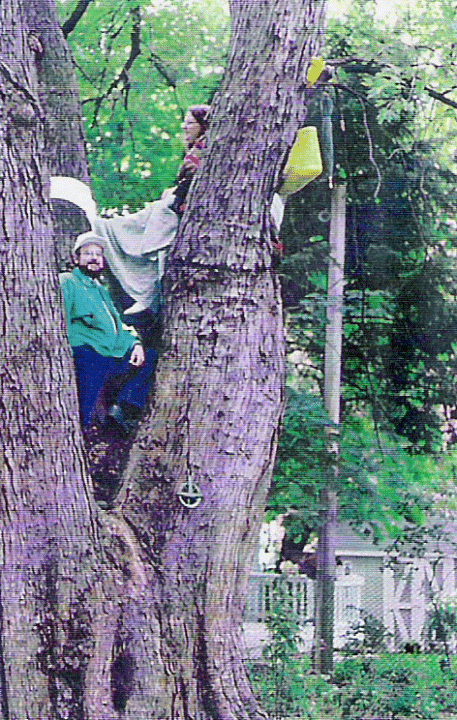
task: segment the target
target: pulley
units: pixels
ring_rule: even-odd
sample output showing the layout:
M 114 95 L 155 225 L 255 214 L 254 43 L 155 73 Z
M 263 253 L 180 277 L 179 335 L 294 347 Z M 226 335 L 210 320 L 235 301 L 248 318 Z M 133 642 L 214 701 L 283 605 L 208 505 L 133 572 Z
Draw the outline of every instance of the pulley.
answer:
M 200 490 L 199 485 L 195 482 L 191 476 L 189 476 L 188 480 L 184 483 L 181 489 L 177 494 L 180 502 L 183 506 L 189 509 L 195 509 L 200 504 L 203 497 Z

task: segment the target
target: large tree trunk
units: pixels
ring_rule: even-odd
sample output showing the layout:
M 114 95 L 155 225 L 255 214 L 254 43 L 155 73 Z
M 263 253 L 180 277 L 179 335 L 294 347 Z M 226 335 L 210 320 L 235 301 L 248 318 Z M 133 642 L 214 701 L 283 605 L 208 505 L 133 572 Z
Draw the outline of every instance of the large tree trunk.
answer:
M 201 176 L 191 192 L 189 211 L 183 219 L 179 236 L 169 258 L 166 281 L 167 307 L 165 349 L 158 368 L 154 405 L 133 449 L 121 511 L 139 539 L 143 556 L 153 565 L 150 578 L 161 627 L 160 658 L 164 665 L 163 711 L 167 717 L 254 718 L 261 714 L 251 692 L 244 667 L 241 628 L 247 583 L 271 478 L 283 401 L 284 347 L 280 287 L 272 266 L 270 205 L 285 155 L 306 115 L 306 72 L 310 57 L 319 51 L 324 2 L 232 2 L 233 36 L 225 79 L 214 102 L 208 151 Z M 183 508 L 178 495 L 190 480 L 197 485 L 203 498 L 195 508 Z
M 41 149 L 51 175 L 64 175 L 73 177 L 85 182 L 89 182 L 89 173 L 86 159 L 78 88 L 73 62 L 69 48 L 58 23 L 55 0 L 30 0 L 27 4 L 27 23 L 29 42 L 33 48 L 37 78 L 36 90 L 43 112 L 43 144 Z M 52 216 L 57 267 L 61 270 L 66 269 L 71 262 L 71 246 L 76 235 L 90 228 L 86 217 L 81 209 L 68 201 L 53 199 L 52 204 Z
M 49 208 L 44 192 L 48 176 L 44 153 L 43 111 L 37 91 L 38 84 L 35 46 L 24 4 L 5 0 L 0 7 L 1 42 L 0 79 L 1 114 L 0 131 L 3 167 L 0 200 L 0 238 L 1 274 L 0 325 L 2 329 L 0 379 L 1 455 L 2 490 L 0 497 L 1 546 L 0 584 L 1 612 L 0 678 L 1 718 L 40 719 L 85 717 L 85 676 L 92 650 L 93 607 L 96 603 L 97 537 L 91 490 L 86 479 L 74 381 L 67 376 L 71 363 L 63 325 L 54 264 L 54 247 Z
M 165 350 L 157 372 L 155 400 L 134 446 L 119 507 L 103 516 L 104 549 L 100 547 L 94 526 L 94 510 L 85 472 L 72 365 L 59 308 L 48 207 L 43 194 L 49 172 L 50 146 L 46 144 L 42 109 L 48 105 L 37 78 L 35 42 L 28 38 L 38 0 L 6 0 L 0 8 L 2 26 L 13 29 L 2 38 L 0 74 L 3 114 L 1 127 L 7 150 L 2 205 L 2 281 L 1 320 L 5 335 L 2 353 L 2 536 L 4 552 L 1 577 L 2 611 L 0 676 L 4 718 L 92 718 L 96 720 L 168 718 L 257 718 L 262 715 L 251 692 L 244 667 L 241 626 L 248 577 L 271 477 L 283 400 L 284 349 L 280 287 L 272 267 L 272 234 L 269 208 L 286 153 L 306 115 L 306 72 L 310 57 L 319 52 L 325 0 L 247 0 L 232 2 L 233 38 L 224 82 L 215 100 L 207 160 L 189 198 L 189 207 L 168 263 Z M 202 501 L 189 509 L 179 502 L 190 480 L 199 487 Z M 111 563 L 107 575 L 94 575 L 102 558 Z M 42 3 L 52 14 L 53 1 Z

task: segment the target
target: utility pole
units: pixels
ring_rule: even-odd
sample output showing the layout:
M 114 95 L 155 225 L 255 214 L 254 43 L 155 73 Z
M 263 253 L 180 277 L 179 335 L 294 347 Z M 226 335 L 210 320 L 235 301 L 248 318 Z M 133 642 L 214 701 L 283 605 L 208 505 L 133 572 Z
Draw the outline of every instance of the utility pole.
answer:
M 326 339 L 325 350 L 324 404 L 331 423 L 327 431 L 327 446 L 329 457 L 325 472 L 325 482 L 320 494 L 320 525 L 317 555 L 316 590 L 316 620 L 314 654 L 314 667 L 317 672 L 328 674 L 333 670 L 334 605 L 336 572 L 335 543 L 337 512 L 337 497 L 338 457 L 339 448 L 338 429 L 340 418 L 340 394 L 343 310 L 346 199 L 346 186 L 336 184 L 332 189 L 330 231 L 329 237 L 330 251 L 328 274 Z

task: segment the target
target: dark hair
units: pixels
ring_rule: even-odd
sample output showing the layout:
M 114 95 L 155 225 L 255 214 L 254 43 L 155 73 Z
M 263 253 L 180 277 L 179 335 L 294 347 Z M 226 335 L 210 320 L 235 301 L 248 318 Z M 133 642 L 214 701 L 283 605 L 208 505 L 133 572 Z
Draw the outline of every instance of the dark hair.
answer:
M 188 110 L 199 124 L 201 128 L 202 134 L 205 133 L 208 127 L 209 114 L 210 106 L 205 104 L 198 105 L 189 106 Z

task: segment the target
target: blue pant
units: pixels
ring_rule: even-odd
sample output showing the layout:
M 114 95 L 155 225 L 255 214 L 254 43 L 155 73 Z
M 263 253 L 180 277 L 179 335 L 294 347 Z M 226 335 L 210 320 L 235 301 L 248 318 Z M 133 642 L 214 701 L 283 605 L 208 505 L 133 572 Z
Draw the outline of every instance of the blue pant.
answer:
M 145 349 L 145 363 L 139 368 L 132 366 L 129 362 L 131 351 L 121 358 L 107 357 L 100 355 L 88 345 L 83 345 L 72 348 L 75 366 L 81 421 L 83 427 L 89 426 L 92 418 L 98 394 L 107 381 L 126 375 L 126 380 L 118 394 L 117 402 L 125 401 L 141 409 L 145 403 L 149 389 L 151 377 L 157 357 L 156 351 L 151 349 Z

